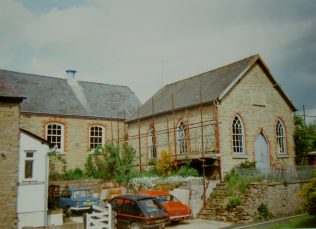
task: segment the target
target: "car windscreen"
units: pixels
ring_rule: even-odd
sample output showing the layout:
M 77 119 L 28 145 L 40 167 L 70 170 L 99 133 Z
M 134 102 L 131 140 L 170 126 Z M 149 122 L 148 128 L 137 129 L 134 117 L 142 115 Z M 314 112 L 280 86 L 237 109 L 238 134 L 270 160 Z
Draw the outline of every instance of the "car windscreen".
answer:
M 174 202 L 172 201 L 178 202 L 179 200 L 175 197 L 172 195 L 161 195 L 156 197 L 160 204 L 161 204 L 167 201 L 170 202 Z
M 156 212 L 162 209 L 162 207 L 158 204 L 156 200 L 151 198 L 147 198 L 149 199 L 143 199 L 139 200 L 139 203 L 142 207 L 147 213 L 151 213 Z
M 86 190 L 77 190 L 79 191 L 74 191 L 73 194 L 73 198 L 80 198 L 87 197 L 91 196 L 91 195 L 90 191 Z

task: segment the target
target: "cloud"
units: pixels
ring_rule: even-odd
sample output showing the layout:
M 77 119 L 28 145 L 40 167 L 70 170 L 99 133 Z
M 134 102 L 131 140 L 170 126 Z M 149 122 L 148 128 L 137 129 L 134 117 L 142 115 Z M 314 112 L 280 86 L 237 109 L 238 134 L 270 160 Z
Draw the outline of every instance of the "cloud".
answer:
M 1 68 L 44 75 L 65 77 L 64 69 L 73 68 L 78 71 L 77 79 L 129 86 L 143 102 L 161 88 L 161 78 L 165 84 L 204 72 L 254 54 L 259 53 L 267 63 L 275 77 L 291 98 L 298 104 L 304 103 L 316 108 L 315 102 L 308 97 L 316 97 L 312 85 L 316 84 L 313 74 L 315 68 L 312 60 L 316 58 L 315 47 L 315 3 L 311 1 L 235 1 L 178 0 L 170 1 L 102 1 L 98 0 L 81 1 L 77 4 L 43 6 L 36 8 L 26 1 L 4 0 L 0 12 L 0 58 Z M 162 76 L 161 60 L 164 61 Z M 307 92 L 311 95 L 306 97 Z

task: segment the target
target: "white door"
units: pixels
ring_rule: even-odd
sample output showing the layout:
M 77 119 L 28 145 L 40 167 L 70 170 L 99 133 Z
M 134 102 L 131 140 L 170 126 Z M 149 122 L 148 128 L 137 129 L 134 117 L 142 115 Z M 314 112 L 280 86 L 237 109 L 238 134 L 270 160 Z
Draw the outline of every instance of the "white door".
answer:
M 263 173 L 266 174 L 269 172 L 269 146 L 267 141 L 263 133 L 260 133 L 256 140 L 255 145 L 255 152 L 256 168 Z

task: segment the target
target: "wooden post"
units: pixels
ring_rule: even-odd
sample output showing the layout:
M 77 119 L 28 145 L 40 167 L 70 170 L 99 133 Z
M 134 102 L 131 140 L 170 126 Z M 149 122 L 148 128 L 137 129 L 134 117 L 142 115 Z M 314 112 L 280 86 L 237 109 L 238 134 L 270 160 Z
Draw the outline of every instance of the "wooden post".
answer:
M 139 153 L 139 167 L 141 172 L 142 170 L 142 164 L 141 155 L 142 157 L 141 152 L 141 144 L 140 131 L 141 133 L 140 126 L 140 109 L 138 106 L 138 137 Z
M 192 154 L 191 153 L 191 149 L 190 134 L 190 125 L 188 117 L 188 109 L 186 109 L 186 117 L 187 121 L 186 119 L 187 125 L 186 124 L 187 128 L 187 142 L 188 148 L 186 153 L 188 158 L 188 153 Z
M 167 114 L 167 140 L 168 148 L 168 152 L 170 152 L 170 143 L 169 128 L 169 119 Z
M 111 115 L 111 139 L 112 143 L 114 139 L 113 138 L 113 124 L 112 121 L 113 123 L 112 117 Z
M 119 121 L 117 121 L 117 144 L 120 144 L 120 135 L 119 134 L 120 130 Z
M 200 80 L 200 111 L 201 129 L 201 136 L 202 154 L 202 162 L 203 180 L 203 186 L 204 190 L 203 199 L 203 205 L 205 208 L 206 200 L 206 189 L 205 172 L 205 165 L 204 144 L 204 138 L 203 121 L 203 112 L 202 89 L 202 84 Z
M 172 101 L 173 117 L 173 124 L 174 140 L 174 146 L 175 158 L 175 162 L 176 172 L 178 168 L 177 167 L 177 147 L 176 132 L 175 116 L 174 101 L 174 96 L 172 92 Z

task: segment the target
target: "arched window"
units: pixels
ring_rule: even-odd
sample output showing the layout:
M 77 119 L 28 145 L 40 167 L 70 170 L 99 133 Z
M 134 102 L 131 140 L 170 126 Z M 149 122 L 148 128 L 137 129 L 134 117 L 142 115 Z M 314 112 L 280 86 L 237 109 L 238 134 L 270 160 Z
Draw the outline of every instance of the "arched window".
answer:
M 156 142 L 155 131 L 153 127 L 150 127 L 148 131 L 148 159 L 152 159 L 157 157 L 156 150 Z
M 104 143 L 104 127 L 100 126 L 91 126 L 90 129 L 89 143 L 90 149 L 94 149 L 99 146 L 102 146 Z
M 183 154 L 186 153 L 187 149 L 186 132 L 186 127 L 183 121 L 181 121 L 178 123 L 177 132 L 177 140 L 178 152 L 179 154 Z
M 284 154 L 286 153 L 286 139 L 285 128 L 283 122 L 280 120 L 278 120 L 276 124 L 276 132 L 277 144 L 278 148 L 277 153 Z
M 47 141 L 53 144 L 55 149 L 60 152 L 63 152 L 64 150 L 64 127 L 62 124 L 58 123 L 48 123 L 46 127 L 46 137 Z
M 240 117 L 239 116 L 235 116 L 234 121 L 233 119 L 232 127 L 233 153 L 238 154 L 245 154 L 245 145 L 244 128 L 243 123 Z

